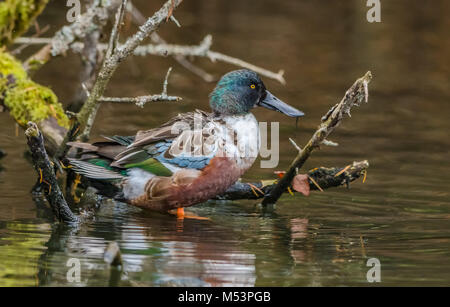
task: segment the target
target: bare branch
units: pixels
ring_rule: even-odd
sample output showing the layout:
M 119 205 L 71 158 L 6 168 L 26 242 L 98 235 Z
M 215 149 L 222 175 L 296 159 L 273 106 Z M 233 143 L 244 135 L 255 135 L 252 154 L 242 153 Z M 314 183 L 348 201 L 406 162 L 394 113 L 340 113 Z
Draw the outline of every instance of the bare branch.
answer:
M 368 93 L 368 84 L 373 76 L 369 70 L 364 76 L 357 80 L 347 92 L 341 101 L 330 109 L 324 117 L 322 117 L 322 122 L 312 137 L 307 144 L 290 165 L 289 169 L 272 190 L 265 197 L 262 203 L 264 205 L 276 203 L 279 198 L 282 194 L 290 185 L 298 169 L 302 167 L 304 163 L 308 158 L 314 149 L 318 148 L 333 130 L 339 125 L 343 118 L 343 114 L 350 114 L 350 111 L 353 106 L 359 106 L 362 101 L 367 101 Z
M 280 70 L 276 73 L 244 61 L 240 59 L 236 58 L 217 52 L 212 51 L 208 51 L 207 56 L 210 60 L 214 62 L 218 60 L 224 62 L 249 69 L 254 71 L 263 76 L 276 80 L 282 84 L 286 84 L 284 77 L 284 70 Z
M 181 28 L 181 25 L 177 19 L 172 15 L 170 16 L 170 20 L 174 22 L 177 26 L 177 27 Z
M 204 80 L 209 82 L 215 79 L 214 77 L 195 66 L 188 61 L 184 62 L 180 59 L 187 57 L 204 57 L 209 58 L 212 62 L 220 61 L 240 67 L 242 67 L 253 70 L 263 76 L 276 80 L 285 85 L 284 71 L 280 70 L 276 73 L 249 63 L 240 59 L 236 58 L 217 52 L 210 50 L 212 43 L 212 35 L 208 35 L 197 45 L 181 45 L 161 43 L 155 44 L 150 44 L 139 46 L 133 51 L 133 55 L 140 56 L 152 55 L 161 56 L 171 56 L 179 58 L 179 62 L 182 61 L 182 65 L 201 76 Z M 25 38 L 18 40 L 18 42 L 27 43 L 34 43 L 38 44 L 50 39 L 39 39 Z M 75 43 L 71 45 L 72 51 L 79 52 L 82 48 L 82 43 Z M 107 49 L 107 45 L 103 44 L 99 44 L 98 46 L 102 51 Z
M 296 143 L 293 139 L 289 138 L 289 140 L 293 146 L 297 149 L 298 152 L 301 152 L 301 149 Z
M 110 14 L 110 10 L 115 10 L 121 2 L 121 0 L 112 0 L 110 1 L 93 1 L 91 5 L 87 8 L 86 12 L 78 16 L 76 21 L 69 25 L 62 27 L 54 36 L 51 43 L 52 47 L 51 50 L 52 56 L 63 54 L 69 49 L 71 44 L 78 40 L 82 39 L 89 33 L 103 27 L 108 20 Z
M 127 4 L 127 0 L 122 0 L 121 4 L 118 9 L 115 16 L 115 21 L 111 34 L 108 46 L 106 53 L 106 57 L 110 57 L 118 45 L 119 34 L 124 14 L 125 9 Z
M 50 27 L 51 26 L 47 25 L 42 29 L 38 29 L 40 28 L 36 27 L 36 33 L 31 37 L 39 37 L 50 29 Z M 13 55 L 17 55 L 21 53 L 24 49 L 30 45 L 31 44 L 23 44 L 10 52 Z M 35 24 L 37 25 L 37 23 L 35 20 Z
M 216 78 L 201 68 L 197 66 L 192 63 L 185 57 L 181 55 L 176 55 L 172 57 L 181 65 L 187 69 L 207 82 L 213 82 Z M 131 1 L 128 1 L 127 10 L 131 15 L 134 23 L 139 26 L 144 23 L 146 19 L 138 9 L 133 5 Z M 156 44 L 166 44 L 166 42 L 158 33 L 154 32 L 150 36 L 151 41 Z
M 133 53 L 140 43 L 159 27 L 166 18 L 172 2 L 168 0 L 159 11 L 158 11 L 143 24 L 136 33 L 127 40 L 125 44 L 117 47 L 108 58 L 106 57 L 89 97 L 78 114 L 77 118 L 82 132 L 82 139 L 87 139 L 99 105 L 98 100 L 102 96 L 111 77 L 121 62 L 127 57 Z M 175 8 L 181 3 L 181 0 L 175 0 L 173 4 Z
M 135 103 L 137 106 L 142 107 L 148 102 L 167 101 L 178 101 L 182 100 L 182 98 L 177 96 L 169 96 L 161 94 L 159 95 L 151 95 L 132 97 L 101 97 L 97 100 L 100 102 L 122 103 Z
M 117 97 L 101 97 L 97 100 L 100 102 L 126 103 L 135 103 L 137 106 L 142 107 L 148 102 L 165 101 L 179 101 L 183 98 L 176 96 L 168 96 L 167 93 L 168 80 L 172 67 L 170 67 L 167 72 L 163 84 L 163 88 L 161 94 L 157 95 L 150 95 L 134 97 L 125 97 L 121 98 Z
M 46 63 L 50 58 L 52 56 L 57 56 L 66 53 L 76 41 L 84 39 L 88 35 L 96 31 L 100 31 L 106 23 L 111 11 L 116 9 L 119 5 L 121 0 L 100 1 L 96 0 L 88 8 L 86 12 L 78 16 L 76 21 L 69 25 L 63 27 L 50 39 L 40 39 L 36 38 L 33 40 L 21 37 L 14 43 L 34 44 L 40 41 L 46 45 L 25 61 L 24 65 L 28 71 L 30 69 L 36 70 Z M 79 51 L 80 53 L 83 49 L 82 45 Z
M 322 142 L 323 145 L 334 147 L 337 147 L 339 144 L 330 140 L 324 139 Z
M 240 59 L 236 58 L 217 52 L 209 50 L 212 44 L 212 35 L 207 35 L 199 45 L 188 46 L 168 44 L 150 44 L 138 47 L 134 52 L 135 55 L 144 56 L 149 54 L 163 56 L 174 56 L 181 55 L 187 57 L 204 57 L 209 58 L 212 62 L 220 61 L 252 70 L 263 76 L 276 80 L 283 84 L 287 83 L 284 78 L 284 71 L 280 70 L 276 73 L 249 63 Z
M 168 83 L 168 79 L 172 70 L 172 67 L 170 67 L 167 72 L 163 83 L 163 88 L 162 95 L 167 95 L 167 89 Z

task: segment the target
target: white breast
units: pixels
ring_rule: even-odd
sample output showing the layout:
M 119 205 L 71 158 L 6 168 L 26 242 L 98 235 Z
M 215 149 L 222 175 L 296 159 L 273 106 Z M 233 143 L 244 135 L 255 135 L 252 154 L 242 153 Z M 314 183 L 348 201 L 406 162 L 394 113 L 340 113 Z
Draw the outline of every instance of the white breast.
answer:
M 128 199 L 133 199 L 143 194 L 145 190 L 145 187 L 148 181 L 156 175 L 152 174 L 143 170 L 136 168 L 128 170 L 128 175 L 127 179 L 123 183 L 123 189 L 124 197 Z
M 168 152 L 173 156 L 196 157 L 227 157 L 233 159 L 241 170 L 244 171 L 251 167 L 259 154 L 260 140 L 258 123 L 253 114 L 249 113 L 244 115 L 237 115 L 220 117 L 206 122 L 199 121 L 197 126 L 192 131 L 188 125 L 186 125 L 188 129 L 183 129 L 179 135 L 173 142 Z M 178 169 L 170 169 L 175 173 Z
M 253 114 L 249 113 L 245 115 L 226 116 L 223 119 L 227 125 L 222 125 L 222 136 L 225 143 L 223 148 L 226 156 L 234 159 L 240 168 L 244 170 L 249 169 L 258 156 L 260 147 L 260 139 L 258 123 Z

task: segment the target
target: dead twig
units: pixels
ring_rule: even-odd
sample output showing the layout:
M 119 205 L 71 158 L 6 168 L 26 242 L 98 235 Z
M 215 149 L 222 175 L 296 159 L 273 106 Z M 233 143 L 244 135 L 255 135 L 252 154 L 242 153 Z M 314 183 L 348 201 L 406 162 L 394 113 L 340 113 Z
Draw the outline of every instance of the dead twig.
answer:
M 214 62 L 218 61 L 253 70 L 262 76 L 276 80 L 282 84 L 286 84 L 284 77 L 284 71 L 280 69 L 277 73 L 247 62 L 243 60 L 218 52 L 210 50 L 212 43 L 212 36 L 208 35 L 197 45 L 184 45 L 168 44 L 162 40 L 153 38 L 158 34 L 154 33 L 150 37 L 160 42 L 153 44 L 148 44 L 136 47 L 132 53 L 136 56 L 145 56 L 149 55 L 164 56 L 173 56 L 181 65 L 202 77 L 205 81 L 210 82 L 216 79 L 215 78 L 190 62 L 186 60 L 186 57 L 202 57 L 207 58 Z M 22 43 L 35 44 L 43 44 L 52 40 L 49 38 L 21 38 L 15 41 Z M 83 44 L 75 41 L 70 48 L 75 52 L 80 52 L 83 48 Z M 108 44 L 98 44 L 98 48 L 103 52 L 108 48 Z
M 182 66 L 189 71 L 203 79 L 206 82 L 211 82 L 216 80 L 216 78 L 201 68 L 197 66 L 190 61 L 183 55 L 174 55 L 173 58 Z M 144 23 L 146 19 L 138 9 L 133 5 L 131 1 L 129 1 L 127 7 L 128 12 L 131 14 L 133 22 L 138 26 Z M 155 32 L 150 35 L 150 40 L 155 44 L 168 44 L 158 33 Z
M 227 63 L 252 70 L 263 76 L 276 80 L 284 85 L 286 82 L 284 78 L 284 71 L 280 70 L 276 73 L 239 59 L 222 53 L 210 50 L 212 43 L 212 35 L 207 35 L 200 43 L 199 45 L 188 46 L 168 44 L 151 44 L 140 46 L 134 51 L 134 55 L 144 56 L 149 54 L 153 55 L 166 56 L 202 57 L 210 59 L 213 62 L 219 61 Z
M 349 183 L 363 176 L 369 166 L 368 161 L 364 160 L 365 161 L 353 162 L 347 172 L 342 173 L 342 167 L 330 167 L 332 168 L 321 167 L 313 169 L 307 172 L 308 179 L 311 190 L 319 190 L 319 186 L 323 190 L 348 184 Z M 216 197 L 216 199 L 227 200 L 254 199 L 260 199 L 270 194 L 277 185 L 276 180 L 264 180 L 259 182 L 246 183 L 242 182 L 237 182 L 224 193 Z M 258 193 L 254 193 L 256 188 L 257 188 Z M 341 172 L 339 176 L 335 175 L 340 172 Z M 283 192 L 288 191 L 287 187 Z
M 357 80 L 347 92 L 341 101 L 330 109 L 325 116 L 322 117 L 322 121 L 317 130 L 307 144 L 298 154 L 291 164 L 288 170 L 273 189 L 265 197 L 262 203 L 264 205 L 276 203 L 285 190 L 289 187 L 298 169 L 302 167 L 305 162 L 309 157 L 313 150 L 319 147 L 328 136 L 341 122 L 344 114 L 348 114 L 350 117 L 350 111 L 353 106 L 359 106 L 362 101 L 368 101 L 368 83 L 371 81 L 372 75 L 369 70 L 364 76 Z
M 161 94 L 155 95 L 151 95 L 132 97 L 100 97 L 98 101 L 102 102 L 125 103 L 135 103 L 137 106 L 142 107 L 148 102 L 165 101 L 179 101 L 183 98 L 176 96 L 168 96 L 167 93 L 168 80 L 172 67 L 170 67 L 167 72 L 163 84 L 163 88 Z

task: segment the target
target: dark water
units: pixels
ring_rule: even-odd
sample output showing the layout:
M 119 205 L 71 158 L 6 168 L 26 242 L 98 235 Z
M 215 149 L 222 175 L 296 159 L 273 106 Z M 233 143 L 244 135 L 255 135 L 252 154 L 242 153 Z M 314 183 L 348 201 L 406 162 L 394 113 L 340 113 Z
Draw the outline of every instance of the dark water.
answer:
M 330 138 L 341 145 L 315 152 L 305 167 L 345 165 L 353 161 L 368 159 L 370 163 L 367 181 L 353 183 L 350 190 L 339 188 L 313 193 L 308 197 L 284 195 L 273 212 L 263 212 L 251 201 L 229 202 L 210 202 L 196 206 L 189 210 L 210 220 L 177 220 L 173 217 L 140 210 L 121 203 L 105 202 L 93 220 L 76 229 L 50 223 L 48 210 L 33 201 L 30 192 L 36 176 L 24 155 L 26 148 L 23 132 L 15 136 L 15 124 L 6 113 L 0 114 L 0 148 L 9 153 L 0 162 L 0 285 L 77 286 L 66 280 L 67 262 L 71 257 L 81 260 L 81 285 L 155 286 L 160 285 L 221 286 L 310 286 L 372 285 L 366 281 L 367 259 L 378 258 L 381 264 L 381 285 L 450 285 L 450 213 L 449 110 L 450 43 L 448 37 L 450 6 L 449 1 L 382 1 L 382 23 L 372 25 L 365 20 L 365 1 L 185 1 L 175 15 L 184 27 L 179 29 L 173 24 L 164 25 L 159 33 L 169 42 L 195 44 L 210 32 L 214 38 L 213 49 L 244 59 L 272 70 L 285 69 L 287 86 L 265 79 L 266 86 L 277 96 L 306 112 L 297 130 L 294 122 L 278 114 L 256 109 L 255 114 L 260 121 L 280 121 L 281 159 L 278 169 L 285 169 L 296 153 L 286 138 L 295 138 L 299 144 L 305 143 L 328 108 L 341 99 L 347 88 L 369 69 L 375 77 L 370 85 L 370 103 L 353 111 L 351 120 L 346 120 Z M 184 102 L 148 104 L 143 110 L 131 105 L 102 105 L 93 133 L 95 139 L 102 134 L 126 134 L 160 124 L 173 115 L 196 108 L 207 109 L 207 95 L 214 86 L 204 82 L 169 59 L 154 57 L 128 59 L 119 69 L 108 89 L 108 96 L 130 96 L 159 92 L 167 67 L 174 66 L 168 92 L 184 97 Z M 36 80 L 52 87 L 62 101 L 68 102 L 76 92 L 80 63 L 78 57 L 71 54 L 64 58 L 54 59 L 35 75 Z M 102 259 L 103 250 L 110 241 L 117 241 L 122 249 L 125 266 L 122 273 L 109 269 Z M 52 32 L 64 23 L 65 7 L 54 0 L 40 19 L 41 26 L 50 23 Z M 217 76 L 235 68 L 229 65 L 196 58 L 194 62 Z M 272 169 L 262 169 L 256 164 L 246 175 L 246 179 L 273 178 Z M 135 1 L 148 16 L 162 1 Z

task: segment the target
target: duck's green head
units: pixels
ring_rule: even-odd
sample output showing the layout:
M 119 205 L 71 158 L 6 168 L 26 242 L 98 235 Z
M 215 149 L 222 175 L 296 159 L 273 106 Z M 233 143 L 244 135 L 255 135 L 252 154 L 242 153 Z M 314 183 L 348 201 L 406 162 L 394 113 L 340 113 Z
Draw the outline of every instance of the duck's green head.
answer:
M 292 117 L 304 116 L 304 113 L 278 99 L 268 91 L 259 76 L 253 71 L 245 69 L 241 69 L 227 73 L 220 80 L 213 91 L 210 95 L 210 106 L 215 113 L 221 115 L 238 115 L 247 113 L 256 106 L 261 106 L 273 110 L 278 111 Z

